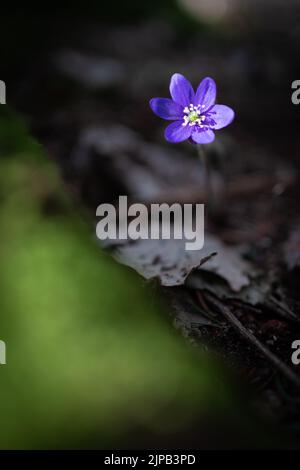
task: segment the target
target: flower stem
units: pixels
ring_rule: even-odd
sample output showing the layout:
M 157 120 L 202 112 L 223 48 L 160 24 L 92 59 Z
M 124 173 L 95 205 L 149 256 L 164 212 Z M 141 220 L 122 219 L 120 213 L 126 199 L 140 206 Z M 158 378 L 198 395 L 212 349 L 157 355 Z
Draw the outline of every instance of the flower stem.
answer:
M 212 186 L 210 166 L 207 157 L 206 153 L 204 149 L 203 145 L 197 145 L 197 147 L 198 155 L 201 161 L 203 169 L 204 180 L 206 197 L 207 204 L 210 206 L 213 205 L 214 199 L 213 188 Z

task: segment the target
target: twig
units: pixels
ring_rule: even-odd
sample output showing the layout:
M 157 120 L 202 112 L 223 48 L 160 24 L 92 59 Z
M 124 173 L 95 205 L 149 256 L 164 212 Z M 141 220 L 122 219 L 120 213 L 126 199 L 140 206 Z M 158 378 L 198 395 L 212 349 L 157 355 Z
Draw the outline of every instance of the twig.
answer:
M 269 301 L 270 307 L 275 310 L 277 314 L 283 318 L 299 323 L 300 323 L 300 321 L 299 317 L 286 306 L 281 302 L 273 296 L 270 296 Z
M 292 382 L 300 389 L 300 377 L 289 367 L 279 358 L 273 353 L 262 343 L 246 328 L 242 324 L 231 311 L 229 307 L 221 302 L 214 296 L 206 291 L 205 295 L 209 302 L 215 306 L 226 318 L 239 333 L 242 336 L 260 351 L 284 376 Z

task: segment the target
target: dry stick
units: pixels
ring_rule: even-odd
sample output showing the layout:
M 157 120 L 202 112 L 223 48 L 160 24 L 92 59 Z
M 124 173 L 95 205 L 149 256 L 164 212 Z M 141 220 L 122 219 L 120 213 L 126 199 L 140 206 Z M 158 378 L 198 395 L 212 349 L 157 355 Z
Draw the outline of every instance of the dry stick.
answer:
M 270 296 L 270 301 L 271 307 L 275 310 L 277 314 L 286 319 L 299 323 L 300 321 L 299 317 L 286 306 L 281 302 L 274 297 L 275 296 Z
M 217 298 L 206 291 L 205 295 L 211 303 L 221 311 L 227 319 L 239 333 L 253 345 L 272 362 L 273 365 L 287 378 L 293 382 L 296 386 L 300 388 L 300 377 L 294 373 L 292 369 L 283 362 L 257 339 L 254 334 L 247 330 L 231 311 L 229 307 L 220 302 Z

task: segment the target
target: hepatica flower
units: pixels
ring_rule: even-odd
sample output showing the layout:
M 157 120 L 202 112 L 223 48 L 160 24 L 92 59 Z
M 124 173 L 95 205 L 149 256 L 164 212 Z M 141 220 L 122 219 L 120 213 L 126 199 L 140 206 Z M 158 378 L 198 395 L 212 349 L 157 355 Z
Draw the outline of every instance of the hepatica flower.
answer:
M 203 79 L 199 85 L 195 94 L 191 84 L 183 75 L 176 73 L 171 77 L 170 88 L 170 92 L 172 99 L 164 98 L 153 98 L 150 102 L 150 106 L 154 113 L 163 119 L 173 121 L 165 130 L 165 137 L 167 141 L 174 143 L 181 142 L 188 139 L 197 144 L 207 144 L 212 142 L 215 138 L 215 131 L 223 128 L 229 125 L 234 119 L 234 112 L 230 107 L 223 105 L 215 104 L 216 98 L 216 84 L 214 80 L 210 78 Z

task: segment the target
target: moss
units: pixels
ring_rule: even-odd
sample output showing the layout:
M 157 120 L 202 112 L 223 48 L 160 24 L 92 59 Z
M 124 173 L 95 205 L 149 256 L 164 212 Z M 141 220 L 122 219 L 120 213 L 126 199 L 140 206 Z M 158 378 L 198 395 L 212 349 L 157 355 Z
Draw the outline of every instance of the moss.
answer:
M 1 261 L 0 282 L 0 336 L 7 346 L 7 364 L 0 367 L 0 448 L 42 448 L 85 445 L 92 437 L 95 446 L 114 446 L 118 442 L 124 443 L 130 433 L 137 428 L 158 436 L 184 429 L 190 426 L 211 408 L 224 410 L 230 401 L 227 387 L 219 368 L 207 357 L 200 357 L 186 346 L 180 337 L 168 324 L 163 307 L 153 300 L 153 295 L 133 272 L 113 262 L 97 245 L 95 237 L 67 196 L 57 171 L 37 143 L 30 138 L 23 123 L 8 112 L 0 120 L 0 218 L 1 234 L 0 257 Z

